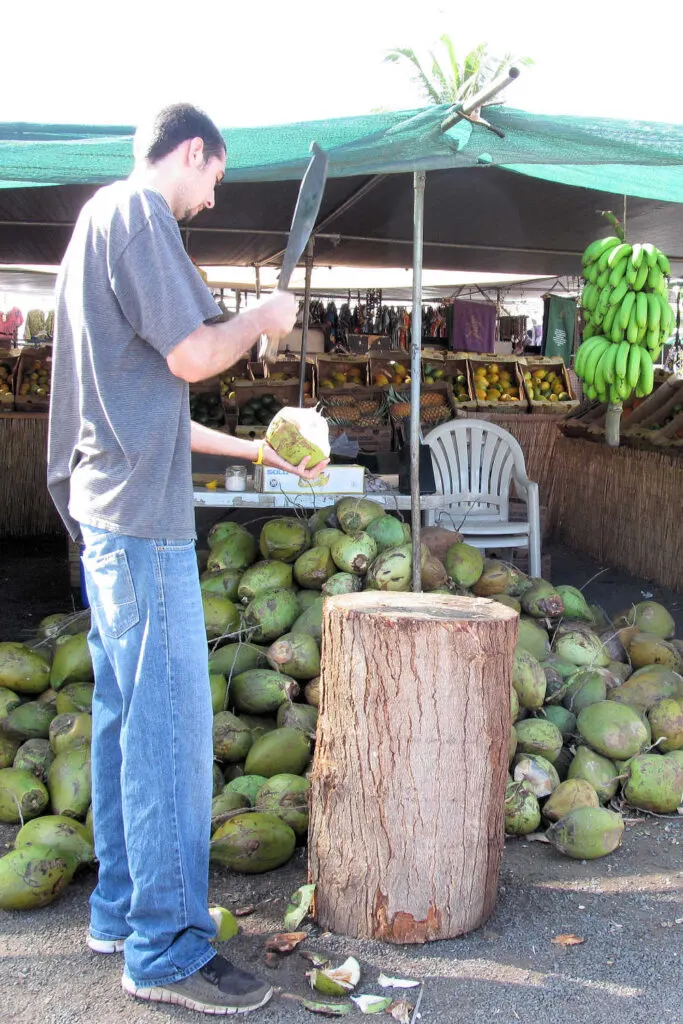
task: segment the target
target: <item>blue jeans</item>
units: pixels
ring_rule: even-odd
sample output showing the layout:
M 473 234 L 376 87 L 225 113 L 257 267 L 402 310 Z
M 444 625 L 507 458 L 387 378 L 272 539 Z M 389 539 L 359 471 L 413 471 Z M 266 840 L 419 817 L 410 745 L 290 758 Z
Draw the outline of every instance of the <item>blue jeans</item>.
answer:
M 89 644 L 95 673 L 92 750 L 93 819 L 100 878 L 91 898 L 90 933 L 101 940 L 125 938 L 125 971 L 137 985 L 161 985 L 176 982 L 200 969 L 216 954 L 210 943 L 216 928 L 208 912 L 208 868 L 212 782 L 212 713 L 205 628 L 194 541 L 152 540 L 118 535 L 83 525 L 85 577 L 92 618 Z

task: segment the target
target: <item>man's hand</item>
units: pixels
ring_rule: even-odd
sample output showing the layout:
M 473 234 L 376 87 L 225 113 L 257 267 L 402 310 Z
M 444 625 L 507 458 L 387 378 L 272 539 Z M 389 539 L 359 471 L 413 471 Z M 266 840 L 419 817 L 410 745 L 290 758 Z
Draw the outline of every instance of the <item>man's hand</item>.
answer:
M 294 466 L 284 460 L 266 443 L 263 449 L 263 461 L 265 465 L 285 470 L 298 476 L 305 480 L 314 480 L 329 464 L 329 459 L 323 460 L 313 467 L 307 468 L 310 459 L 310 455 L 305 457 L 298 466 Z
M 258 310 L 262 324 L 262 332 L 273 337 L 283 337 L 290 333 L 295 324 L 298 308 L 298 301 L 293 293 L 285 291 L 277 291 L 262 300 L 254 309 Z

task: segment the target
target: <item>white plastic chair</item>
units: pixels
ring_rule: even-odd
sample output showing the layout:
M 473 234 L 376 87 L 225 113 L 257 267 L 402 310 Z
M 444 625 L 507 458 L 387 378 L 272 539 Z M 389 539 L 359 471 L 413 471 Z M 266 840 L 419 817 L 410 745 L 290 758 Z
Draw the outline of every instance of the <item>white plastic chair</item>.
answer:
M 540 513 L 538 484 L 528 479 L 523 453 L 517 440 L 507 431 L 498 425 L 479 419 L 456 419 L 438 426 L 427 434 L 424 441 L 431 448 L 437 492 L 453 495 L 453 502 L 447 513 L 439 512 L 438 526 L 460 531 L 467 543 L 480 548 L 528 548 L 530 576 L 541 577 Z M 527 504 L 527 521 L 509 521 L 509 493 L 513 481 L 517 496 Z M 426 525 L 435 525 L 436 512 L 426 512 Z

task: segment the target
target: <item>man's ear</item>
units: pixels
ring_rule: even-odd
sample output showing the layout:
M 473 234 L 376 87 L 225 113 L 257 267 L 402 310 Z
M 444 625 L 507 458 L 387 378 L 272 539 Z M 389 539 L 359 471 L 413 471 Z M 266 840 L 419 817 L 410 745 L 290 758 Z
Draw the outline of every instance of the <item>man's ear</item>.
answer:
M 188 141 L 187 158 L 188 165 L 196 167 L 204 165 L 204 145 L 203 140 L 199 137 L 194 137 Z

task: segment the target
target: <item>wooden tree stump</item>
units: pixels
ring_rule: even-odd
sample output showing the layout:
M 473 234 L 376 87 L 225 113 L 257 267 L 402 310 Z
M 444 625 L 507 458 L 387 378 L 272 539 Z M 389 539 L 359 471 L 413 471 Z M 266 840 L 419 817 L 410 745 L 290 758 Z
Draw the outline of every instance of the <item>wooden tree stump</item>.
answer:
M 324 601 L 320 716 L 312 779 L 309 863 L 310 880 L 316 883 L 315 916 L 321 927 L 342 934 L 401 943 L 415 943 L 458 936 L 482 925 L 494 908 L 504 837 L 504 807 L 510 726 L 510 686 L 518 616 L 512 609 L 489 600 L 426 594 L 367 592 L 328 598 Z

